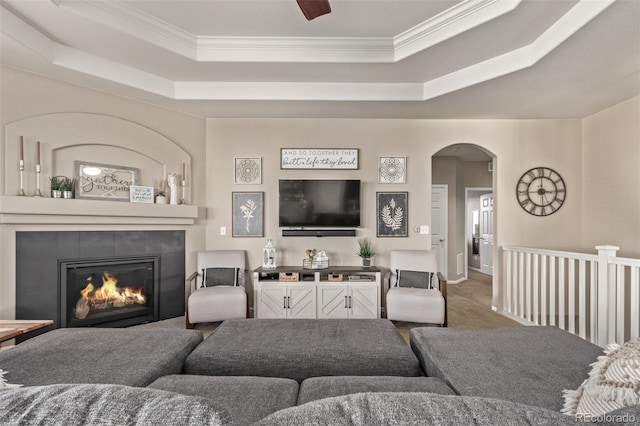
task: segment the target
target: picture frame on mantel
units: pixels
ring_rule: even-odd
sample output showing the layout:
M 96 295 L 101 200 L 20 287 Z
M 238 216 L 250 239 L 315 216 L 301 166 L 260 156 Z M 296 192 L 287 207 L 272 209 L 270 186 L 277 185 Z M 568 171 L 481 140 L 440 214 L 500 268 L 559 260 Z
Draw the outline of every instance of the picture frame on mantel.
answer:
M 113 165 L 81 161 L 74 161 L 74 167 L 77 173 L 76 184 L 76 198 L 83 199 L 118 201 L 130 201 L 130 187 L 137 185 L 139 169 L 133 167 Z
M 232 237 L 264 237 L 264 192 L 232 192 Z
M 357 170 L 359 167 L 359 149 L 353 148 L 349 149 L 337 148 L 281 148 L 281 169 L 305 169 L 328 170 Z
M 376 192 L 376 204 L 377 210 L 376 214 L 377 230 L 377 237 L 408 237 L 408 192 Z

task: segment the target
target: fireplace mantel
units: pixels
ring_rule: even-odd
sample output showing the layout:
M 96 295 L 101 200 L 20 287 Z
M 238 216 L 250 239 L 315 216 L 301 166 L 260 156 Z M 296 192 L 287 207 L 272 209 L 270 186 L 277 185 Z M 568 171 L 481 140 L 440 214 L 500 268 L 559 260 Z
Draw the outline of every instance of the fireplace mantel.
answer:
M 43 224 L 58 224 L 63 225 L 86 224 L 124 225 L 129 224 L 189 225 L 193 225 L 199 217 L 204 217 L 204 208 L 190 205 L 167 205 L 76 199 L 57 199 L 41 197 L 0 196 L 0 224 L 22 225 Z

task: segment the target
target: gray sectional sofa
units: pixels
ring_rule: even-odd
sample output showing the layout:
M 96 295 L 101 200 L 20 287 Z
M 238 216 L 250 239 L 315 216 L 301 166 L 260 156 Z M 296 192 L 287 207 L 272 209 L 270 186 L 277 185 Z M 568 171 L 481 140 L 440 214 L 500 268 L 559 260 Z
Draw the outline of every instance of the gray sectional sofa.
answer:
M 271 320 L 247 319 L 226 321 L 206 340 L 199 331 L 168 329 L 58 329 L 36 337 L 0 353 L 0 369 L 6 371 L 4 379 L 23 387 L 0 389 L 0 424 L 152 424 L 183 425 L 198 424 L 242 425 L 359 424 L 435 424 L 442 425 L 479 424 L 576 424 L 573 418 L 560 413 L 563 389 L 575 389 L 586 377 L 589 366 L 602 352 L 600 348 L 552 327 L 530 327 L 478 330 L 461 330 L 425 327 L 411 330 L 411 347 L 406 344 L 390 320 Z M 640 419 L 637 406 L 626 409 Z

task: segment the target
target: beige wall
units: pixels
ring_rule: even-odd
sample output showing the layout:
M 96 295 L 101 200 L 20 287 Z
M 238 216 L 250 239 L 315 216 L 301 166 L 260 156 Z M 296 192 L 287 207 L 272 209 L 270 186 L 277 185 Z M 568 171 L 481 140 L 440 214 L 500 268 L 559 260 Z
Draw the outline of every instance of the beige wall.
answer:
M 284 119 L 201 119 L 3 67 L 1 80 L 0 121 L 5 129 L 7 124 L 31 116 L 61 112 L 83 112 L 121 118 L 151 129 L 172 140 L 193 157 L 193 203 L 207 208 L 206 225 L 192 227 L 188 234 L 187 268 L 192 269 L 195 251 L 204 248 L 240 248 L 248 250 L 250 269 L 260 266 L 261 251 L 268 237 L 272 237 L 280 251 L 280 264 L 300 265 L 306 248 L 326 249 L 333 264 L 358 264 L 355 238 L 283 238 L 277 224 L 277 183 L 279 178 L 353 178 L 363 180 L 363 220 L 357 236 L 370 237 L 378 254 L 373 263 L 386 268 L 389 250 L 396 248 L 430 248 L 430 237 L 413 232 L 416 225 L 430 225 L 430 188 L 432 181 L 431 156 L 449 144 L 472 143 L 495 156 L 493 179 L 496 211 L 496 246 L 512 245 L 593 252 L 592 245 L 602 243 L 620 245 L 624 253 L 639 257 L 640 203 L 638 97 L 583 120 L 418 120 Z M 567 185 L 567 201 L 556 214 L 543 218 L 531 216 L 521 209 L 515 199 L 514 190 L 517 181 L 524 171 L 539 165 L 553 168 L 562 175 Z M 321 171 L 279 170 L 279 151 L 285 147 L 359 148 L 361 168 L 351 171 Z M 265 236 L 261 238 L 231 238 L 231 195 L 232 191 L 261 191 L 265 193 Z M 409 236 L 405 238 L 375 238 L 375 195 L 376 191 L 407 191 L 409 195 Z M 407 156 L 408 174 L 406 184 L 377 184 L 377 162 L 379 156 Z M 262 185 L 233 185 L 233 157 L 263 157 L 263 181 Z M 4 187 L 4 179 L 9 169 L 0 174 L 0 188 Z M 2 152 L 6 152 L 4 131 L 0 140 Z M 227 236 L 220 236 L 219 226 L 227 227 Z M 499 282 L 499 266 L 497 262 L 495 283 Z M 460 179 L 467 183 L 466 171 Z
M 389 250 L 396 248 L 418 249 L 430 247 L 430 237 L 412 232 L 416 225 L 430 224 L 431 156 L 443 148 L 454 143 L 469 143 L 482 147 L 496 157 L 493 179 L 495 191 L 496 245 L 519 245 L 544 248 L 575 249 L 580 246 L 581 226 L 581 164 L 576 159 L 581 151 L 581 120 L 415 120 L 207 119 L 207 204 L 209 219 L 207 226 L 207 248 L 230 247 L 248 249 L 250 268 L 260 266 L 261 251 L 268 237 L 272 237 L 280 252 L 280 264 L 300 265 L 306 248 L 326 249 L 333 264 L 350 265 L 359 263 L 355 253 L 356 243 L 354 238 L 283 238 L 277 224 L 277 183 L 279 178 L 357 178 L 363 181 L 363 222 L 357 236 L 370 237 L 378 254 L 374 260 L 377 266 L 387 267 Z M 554 168 L 562 174 L 572 195 L 558 213 L 548 217 L 533 217 L 522 210 L 515 199 L 514 189 L 517 181 L 527 169 L 540 165 Z M 360 169 L 356 171 L 309 171 L 279 170 L 279 149 L 289 147 L 346 147 L 360 149 Z M 226 236 L 219 236 L 220 225 L 231 229 L 231 195 L 232 191 L 263 191 L 265 195 L 265 238 L 232 238 L 229 231 Z M 375 238 L 375 191 L 407 191 L 409 195 L 409 238 Z M 261 156 L 264 176 L 262 185 L 233 185 L 233 160 L 234 156 Z M 377 158 L 381 156 L 408 156 L 407 184 L 377 184 Z M 494 282 L 499 282 L 500 266 L 497 262 Z M 464 236 L 462 232 L 460 250 L 464 250 Z
M 69 121 L 77 112 L 78 121 L 91 116 L 93 122 L 98 123 L 86 137 L 104 141 L 116 134 L 122 139 L 114 142 L 130 146 L 141 153 L 152 151 L 158 139 L 154 135 L 177 146 L 173 152 L 184 152 L 193 159 L 192 171 L 195 182 L 204 183 L 205 157 L 205 120 L 136 102 L 120 97 L 68 84 L 1 66 L 0 90 L 0 121 L 2 128 L 0 139 L 1 164 L 0 179 L 0 195 L 12 195 L 18 191 L 17 176 L 18 145 L 19 137 L 14 134 L 17 123 L 28 123 L 32 117 L 65 116 L 56 129 L 55 120 L 47 128 L 51 136 L 49 140 L 42 128 L 31 128 L 34 132 L 44 132 L 38 134 L 44 148 L 50 147 L 52 139 L 59 146 L 65 145 L 62 135 L 73 134 L 74 123 Z M 195 270 L 195 253 L 205 247 L 204 224 L 204 219 L 195 225 L 33 225 L 0 225 L 0 319 L 13 319 L 15 300 L 15 232 L 26 230 L 91 230 L 140 229 L 184 229 L 186 233 L 186 263 L 188 270 Z M 193 186 L 191 193 L 194 204 L 205 205 L 205 189 L 203 184 Z M 58 168 L 52 171 L 72 176 L 71 163 L 58 160 Z M 30 169 L 35 167 L 32 160 L 33 140 L 25 148 L 25 158 Z M 43 193 L 48 190 L 49 165 L 45 165 L 41 180 Z M 101 147 L 94 155 L 98 157 L 102 154 L 113 160 L 118 159 L 118 154 L 103 152 Z M 52 151 L 43 149 L 43 162 L 54 162 Z M 147 158 L 140 155 L 141 164 L 130 164 L 145 170 Z M 153 185 L 153 180 L 143 174 L 143 184 Z M 86 130 L 87 123 L 80 122 L 77 127 Z M 84 160 L 100 162 L 99 158 L 80 158 Z M 147 139 L 140 139 L 141 134 L 149 135 Z M 121 161 L 134 161 L 130 156 Z M 35 188 L 34 178 L 29 188 Z M 115 122 L 123 125 L 112 126 Z
M 584 250 L 593 251 L 594 246 L 602 244 L 612 244 L 620 247 L 619 256 L 640 258 L 640 97 L 636 97 L 593 115 L 583 120 L 583 149 L 582 153 L 583 173 L 583 194 L 581 202 L 583 223 L 582 244 Z

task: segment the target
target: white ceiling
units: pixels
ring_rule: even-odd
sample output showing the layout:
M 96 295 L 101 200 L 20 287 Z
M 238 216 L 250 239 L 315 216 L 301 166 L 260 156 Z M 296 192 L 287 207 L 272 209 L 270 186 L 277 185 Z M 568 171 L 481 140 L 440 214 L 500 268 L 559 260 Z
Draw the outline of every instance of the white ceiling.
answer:
M 72 83 L 103 90 L 202 117 L 383 118 L 581 118 L 640 94 L 640 0 L 331 0 L 332 13 L 307 22 L 294 0 L 109 0 L 0 0 L 0 59 L 3 64 Z

